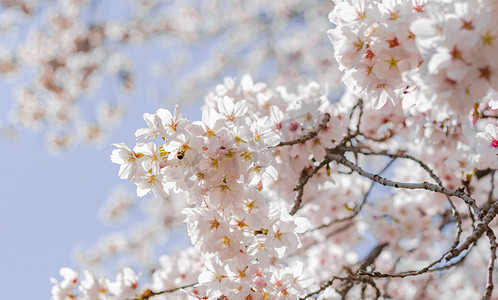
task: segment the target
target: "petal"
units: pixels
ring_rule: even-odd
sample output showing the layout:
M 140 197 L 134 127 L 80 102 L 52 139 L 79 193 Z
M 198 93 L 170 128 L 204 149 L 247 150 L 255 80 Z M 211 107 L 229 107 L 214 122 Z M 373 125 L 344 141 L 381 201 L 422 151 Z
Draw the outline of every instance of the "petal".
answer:
M 226 96 L 222 97 L 224 98 L 219 98 L 218 101 L 218 108 L 219 112 L 223 114 L 228 115 L 232 114 L 234 106 L 233 102 L 230 97 Z
M 236 103 L 234 108 L 233 111 L 234 116 L 239 117 L 244 115 L 248 110 L 247 101 L 245 100 L 241 100 Z
M 172 116 L 170 112 L 168 110 L 164 109 L 160 108 L 162 109 L 158 109 L 157 112 L 156 112 L 159 117 L 163 123 L 167 123 L 171 122 Z

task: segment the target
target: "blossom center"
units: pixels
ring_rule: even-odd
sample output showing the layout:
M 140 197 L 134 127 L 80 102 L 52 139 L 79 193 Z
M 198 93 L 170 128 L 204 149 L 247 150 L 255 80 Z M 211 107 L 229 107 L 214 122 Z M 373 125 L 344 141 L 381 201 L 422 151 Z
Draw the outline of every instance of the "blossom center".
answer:
M 493 138 L 492 139 L 490 144 L 490 148 L 491 147 L 495 149 L 497 149 L 498 147 L 498 140 Z

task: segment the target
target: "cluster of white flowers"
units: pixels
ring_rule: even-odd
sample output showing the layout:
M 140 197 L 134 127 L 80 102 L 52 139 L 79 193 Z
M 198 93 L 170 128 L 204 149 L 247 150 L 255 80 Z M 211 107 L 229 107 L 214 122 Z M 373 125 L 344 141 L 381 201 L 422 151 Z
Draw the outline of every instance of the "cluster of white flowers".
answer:
M 210 297 L 225 296 L 230 298 L 246 296 L 279 298 L 288 299 L 304 295 L 309 282 L 303 278 L 299 268 L 288 268 L 284 263 L 290 251 L 299 248 L 300 242 L 297 234 L 309 228 L 309 221 L 301 217 L 291 217 L 285 208 L 286 202 L 265 200 L 263 192 L 269 182 L 274 182 L 278 175 L 275 164 L 282 168 L 283 162 L 273 162 L 273 148 L 281 141 L 281 136 L 299 137 L 304 133 L 313 129 L 321 118 L 319 107 L 324 100 L 316 83 L 301 88 L 299 95 L 281 90 L 277 92 L 268 90 L 260 83 L 254 84 L 249 76 L 243 78 L 240 87 L 228 79 L 217 91 L 224 90 L 222 95 L 208 97 L 208 106 L 203 112 L 202 121 L 190 122 L 182 117 L 177 106 L 173 113 L 161 108 L 154 114 L 144 114 L 148 127 L 137 130 L 136 136 L 139 141 L 133 148 L 124 144 L 115 144 L 116 148 L 111 157 L 112 161 L 120 164 L 119 176 L 135 183 L 139 197 L 151 193 L 167 202 L 171 194 L 187 191 L 187 207 L 183 209 L 189 235 L 193 244 L 203 257 L 206 270 L 199 277 L 199 284 L 206 287 L 206 294 Z M 305 147 L 297 151 L 279 152 L 279 157 L 286 160 L 307 161 L 310 151 L 308 142 Z M 330 146 L 335 133 L 331 130 L 324 130 L 321 137 Z M 267 116 L 258 109 L 257 105 L 267 106 Z M 325 153 L 313 152 L 317 159 L 323 159 Z M 288 124 L 283 123 L 284 119 L 295 120 Z M 282 177 L 281 184 L 292 179 Z M 296 114 L 303 114 L 301 121 Z
M 480 102 L 490 105 L 494 105 L 490 98 L 485 96 L 497 90 L 496 51 L 496 21 L 495 16 L 498 6 L 492 1 L 481 0 L 465 1 L 427 1 L 423 0 L 343 1 L 339 0 L 328 18 L 337 26 L 328 32 L 335 49 L 334 55 L 340 64 L 340 69 L 345 71 L 343 82 L 357 94 L 377 107 L 383 107 L 388 99 L 395 103 L 402 103 L 405 108 L 416 104 L 415 110 L 424 111 L 432 110 L 434 118 L 441 120 L 456 112 L 463 116 L 478 109 Z
M 475 108 L 476 103 L 487 100 L 483 98 L 489 93 L 498 89 L 496 52 L 498 48 L 496 27 L 498 23 L 494 17 L 498 11 L 498 7 L 494 1 L 480 0 L 472 0 L 470 1 L 427 1 L 426 8 L 426 15 L 412 24 L 410 28 L 415 36 L 415 40 L 424 62 L 419 69 L 408 75 L 415 83 L 421 92 L 417 94 L 417 104 L 435 110 L 453 110 L 465 115 Z
M 471 76 L 493 58 L 484 45 L 473 44 L 461 58 L 444 58 L 445 49 L 463 46 L 464 42 L 453 43 L 467 36 L 442 29 L 464 24 L 459 30 L 483 30 L 493 36 L 485 0 L 466 4 L 462 2 L 376 1 L 338 1 L 330 17 L 337 27 L 329 32 L 348 90 L 338 102 L 332 103 L 326 98 L 327 90 L 315 82 L 298 86 L 294 92 L 283 87 L 272 88 L 245 75 L 239 80 L 227 78 L 206 96 L 201 121 L 192 122 L 182 117 L 178 106 L 172 111 L 162 109 L 143 115 L 147 126 L 136 131 L 137 145 L 116 144 L 110 160 L 120 165 L 119 176 L 134 183 L 139 197 L 152 193 L 158 201 L 152 214 L 158 220 L 131 243 L 125 238 L 116 239 L 110 248 L 130 250 L 149 246 L 155 230 L 166 230 L 183 222 L 194 247 L 175 256 L 160 258 L 160 265 L 153 273 L 151 283 L 132 288 L 135 276 L 127 268 L 117 279 L 119 289 L 104 279 L 89 279 L 78 286 L 82 297 L 98 282 L 108 284 L 95 299 L 107 299 L 111 296 L 145 299 L 293 299 L 318 295 L 318 299 L 379 298 L 382 281 L 382 298 L 421 299 L 429 292 L 441 293 L 453 278 L 459 283 L 450 294 L 461 294 L 470 299 L 477 298 L 486 279 L 486 262 L 478 257 L 483 244 L 477 237 L 468 251 L 446 263 L 440 255 L 476 234 L 483 216 L 494 216 L 498 182 L 498 111 L 492 95 L 493 84 L 491 78 L 478 95 L 472 91 L 481 79 Z M 74 272 L 64 268 L 62 283 L 54 281 L 53 300 L 76 297 L 77 280 Z M 442 82 L 422 75 L 444 74 L 463 84 L 468 83 L 468 91 L 446 93 L 440 89 Z M 489 222 L 484 225 L 491 244 L 497 243 L 492 234 L 497 222 Z M 429 24 L 442 30 L 436 37 L 421 29 Z M 447 276 L 445 263 L 463 267 Z M 403 274 L 387 279 L 372 271 Z M 104 250 L 92 256 L 96 261 L 113 251 Z M 394 187 L 387 194 L 383 192 L 376 183 Z M 477 274 L 466 280 L 462 279 L 471 268 Z M 373 244 L 374 251 L 367 255 L 360 253 Z M 420 275 L 432 271 L 430 283 Z M 392 161 L 370 159 L 380 156 Z M 459 64 L 466 63 L 461 75 Z
M 151 193 L 167 208 L 156 209 L 159 220 L 166 224 L 165 229 L 184 220 L 191 240 L 196 249 L 184 254 L 200 263 L 190 267 L 185 258 L 161 258 L 161 268 L 156 269 L 151 284 L 141 287 L 152 293 L 189 286 L 193 288 L 153 296 L 159 299 L 175 299 L 205 297 L 212 299 L 222 296 L 232 299 L 245 298 L 294 299 L 304 296 L 313 281 L 325 280 L 340 269 L 340 264 L 359 260 L 352 249 L 365 233 L 372 234 L 377 241 L 391 244 L 390 256 L 382 256 L 388 266 L 394 267 L 394 261 L 410 252 L 412 256 L 401 265 L 419 264 L 427 257 L 436 257 L 443 241 L 449 246 L 451 240 L 434 221 L 446 208 L 446 197 L 425 192 L 398 190 L 389 198 L 380 198 L 365 207 L 356 224 L 337 235 L 337 227 L 327 226 L 342 218 L 346 219 L 358 209 L 359 199 L 368 196 L 366 180 L 354 174 L 342 174 L 337 165 L 320 169 L 310 180 L 301 199 L 304 207 L 298 212 L 299 217 L 290 216 L 287 209 L 293 204 L 295 187 L 303 171 L 310 172 L 325 158 L 327 149 L 340 146 L 358 119 L 351 113 L 353 96 L 347 93 L 338 103 L 329 103 L 316 83 L 298 87 L 297 94 L 283 88 L 271 89 L 263 83 L 256 83 L 247 75 L 239 83 L 228 77 L 207 96 L 201 121 L 190 122 L 182 117 L 178 107 L 173 112 L 163 109 L 143 116 L 148 127 L 136 130 L 137 145 L 116 144 L 110 160 L 120 165 L 119 176 L 136 184 L 139 197 Z M 402 149 L 424 159 L 431 165 L 447 187 L 458 188 L 460 178 L 465 178 L 476 169 L 496 168 L 496 126 L 487 121 L 486 131 L 480 130 L 485 123 L 483 119 L 475 129 L 457 120 L 440 124 L 431 120 L 431 115 L 411 114 L 389 104 L 380 112 L 371 107 L 364 107 L 360 131 L 369 133 L 357 141 L 378 149 Z M 432 181 L 416 163 L 405 162 L 397 165 L 395 179 L 401 182 Z M 147 238 L 157 227 L 142 232 L 142 239 L 131 244 L 121 237 L 118 244 L 114 243 L 113 251 L 147 245 Z M 325 117 L 324 112 L 332 116 L 314 138 L 288 146 L 279 146 L 281 142 L 296 140 L 317 129 Z M 464 154 L 456 144 L 477 149 L 472 155 L 472 165 L 464 170 L 464 160 L 452 157 Z M 407 138 L 402 144 L 392 139 L 384 144 L 370 141 L 370 137 L 375 139 L 394 136 Z M 296 260 L 310 262 L 302 267 L 288 268 Z M 404 297 L 412 292 L 398 290 L 401 283 L 393 291 Z M 471 183 L 479 190 L 482 179 Z M 465 203 L 460 202 L 457 207 L 465 211 Z M 320 231 L 309 230 L 327 225 Z
M 335 49 L 334 56 L 340 64 L 340 69 L 345 71 L 343 80 L 355 93 L 369 101 L 377 108 L 384 106 L 389 99 L 393 103 L 399 103 L 401 98 L 413 88 L 403 80 L 403 73 L 418 67 L 422 60 L 415 45 L 415 37 L 411 31 L 410 26 L 413 21 L 419 19 L 424 11 L 424 4 L 417 1 L 369 1 L 360 0 L 356 1 L 338 1 L 334 9 L 329 15 L 330 21 L 337 26 L 328 32 Z
M 115 281 L 111 281 L 105 278 L 95 278 L 89 271 L 84 271 L 85 279 L 79 282 L 79 273 L 68 268 L 62 268 L 59 273 L 64 279 L 59 284 L 55 279 L 51 279 L 54 285 L 52 289 L 52 295 L 54 299 L 75 299 L 74 291 L 77 286 L 81 294 L 81 299 L 87 300 L 102 299 L 107 299 L 111 297 L 114 299 L 130 299 L 136 294 L 138 285 L 138 277 L 131 268 L 124 268 L 122 272 L 118 273 Z

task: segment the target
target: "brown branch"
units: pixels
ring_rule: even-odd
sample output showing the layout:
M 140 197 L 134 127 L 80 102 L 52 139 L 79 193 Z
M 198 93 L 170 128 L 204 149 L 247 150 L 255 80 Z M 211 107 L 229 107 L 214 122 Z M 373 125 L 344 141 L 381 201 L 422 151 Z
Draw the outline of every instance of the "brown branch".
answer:
M 350 115 L 350 121 L 352 118 L 352 116 L 355 109 L 357 107 L 359 108 L 359 112 L 358 121 L 356 125 L 356 129 L 354 134 L 357 135 L 361 132 L 360 131 L 361 119 L 364 111 L 363 108 L 363 100 L 360 98 L 359 98 L 357 103 L 352 109 L 352 111 Z
M 337 234 L 347 230 L 348 229 L 356 223 L 353 221 L 346 224 L 341 227 L 340 227 L 333 231 L 329 232 L 326 236 L 326 238 L 329 238 Z
M 373 188 L 374 184 L 374 182 L 372 182 L 367 192 L 364 196 L 360 204 L 355 207 L 353 212 L 354 213 L 346 217 L 340 218 L 335 219 L 326 224 L 323 224 L 316 228 L 309 230 L 310 231 L 319 230 L 325 228 L 334 224 L 340 223 L 352 219 L 359 214 L 365 204 L 367 199 Z M 393 158 L 385 167 L 378 173 L 379 175 L 386 171 L 392 164 L 395 160 L 395 158 Z
M 444 187 L 439 177 L 434 173 L 430 167 L 420 160 L 410 155 L 403 153 L 391 153 L 384 151 L 379 152 L 375 152 L 363 149 L 351 147 L 337 147 L 342 151 L 350 151 L 355 153 L 359 153 L 365 155 L 378 155 L 385 156 L 389 157 L 393 159 L 401 158 L 411 160 L 415 162 L 426 171 L 429 175 L 440 187 Z M 462 226 L 462 221 L 461 217 L 456 208 L 456 207 L 451 199 L 448 195 L 445 195 L 449 204 L 450 204 L 453 216 L 457 223 L 457 232 L 454 243 L 451 247 L 452 249 L 458 245 L 461 235 L 463 231 Z M 470 217 L 473 217 L 472 213 Z M 381 173 L 377 174 L 380 175 Z
M 496 170 L 490 170 L 491 175 L 490 178 L 490 190 L 488 194 L 488 198 L 486 203 L 483 205 L 482 206 L 481 210 L 485 212 L 486 212 L 490 209 L 489 208 L 495 201 L 493 196 L 495 187 L 494 182 L 494 177 L 496 173 Z
M 321 284 L 319 289 L 315 291 L 308 294 L 300 299 L 305 299 L 322 292 L 331 285 L 337 280 L 345 281 L 343 289 L 339 293 L 344 297 L 353 286 L 355 282 L 361 283 L 372 286 L 376 292 L 376 298 L 379 298 L 381 294 L 373 279 L 367 276 L 363 276 L 358 274 L 354 272 L 348 267 L 344 267 L 344 270 L 348 273 L 347 277 L 332 276 L 329 280 Z M 389 243 L 384 243 L 377 246 L 363 259 L 359 269 L 365 268 L 372 264 L 375 260 L 381 253 L 384 247 L 386 247 Z
M 360 98 L 356 104 L 352 107 L 351 112 L 349 116 L 349 121 L 350 123 L 352 119 L 356 108 L 359 107 L 360 111 L 357 124 L 356 125 L 356 131 L 352 132 L 349 126 L 349 124 L 347 130 L 347 134 L 342 140 L 339 144 L 342 145 L 347 144 L 345 143 L 349 141 L 353 138 L 360 134 L 360 130 L 361 118 L 363 114 L 363 100 Z
M 291 145 L 298 144 L 302 144 L 309 140 L 310 140 L 316 137 L 321 130 L 327 127 L 327 123 L 329 122 L 330 118 L 331 117 L 329 113 L 325 113 L 323 117 L 322 122 L 317 128 L 315 131 L 311 131 L 307 133 L 300 138 L 288 141 L 284 141 L 274 146 L 273 146 L 269 148 L 274 148 L 278 147 Z
M 362 176 L 366 177 L 373 181 L 377 182 L 385 186 L 389 186 L 397 188 L 412 189 L 421 189 L 441 193 L 448 196 L 454 196 L 460 198 L 465 202 L 472 207 L 476 215 L 481 215 L 476 203 L 474 199 L 467 194 L 461 189 L 453 190 L 437 185 L 426 182 L 418 183 L 409 183 L 399 182 L 387 179 L 378 175 L 367 172 L 357 165 L 353 163 L 347 159 L 342 155 L 334 153 L 336 151 L 333 149 L 328 149 L 326 158 L 337 162 L 344 165 L 353 170 Z
M 475 227 L 472 234 L 468 236 L 464 243 L 462 243 L 459 247 L 452 249 L 446 257 L 447 262 L 448 261 L 457 256 L 463 251 L 466 250 L 480 238 L 489 228 L 489 223 L 494 219 L 498 212 L 498 203 L 494 203 L 484 217 Z
M 489 228 L 486 232 L 490 242 L 490 248 L 491 254 L 489 263 L 488 268 L 488 273 L 487 282 L 484 295 L 481 300 L 488 300 L 491 298 L 493 291 L 494 287 L 493 280 L 494 262 L 495 263 L 497 257 L 496 253 L 498 245 L 496 239 L 496 237 L 493 231 Z
M 492 171 L 494 171 L 489 168 L 482 170 L 478 170 L 474 172 L 474 176 L 475 176 L 479 179 L 480 179 L 485 176 L 491 173 Z
M 381 253 L 385 247 L 389 245 L 390 244 L 386 242 L 381 244 L 380 244 L 373 248 L 366 258 L 363 261 L 359 268 L 359 270 L 366 270 L 367 267 L 374 263 L 374 262 Z
M 373 280 L 366 276 L 360 276 L 351 272 L 351 270 L 345 269 L 350 271 L 348 271 L 349 275 L 348 277 L 332 276 L 328 281 L 324 282 L 320 285 L 319 289 L 304 296 L 299 299 L 303 300 L 309 298 L 322 292 L 333 284 L 337 280 L 346 282 L 346 286 L 349 290 L 355 284 L 352 282 L 364 283 L 369 285 L 373 287 L 376 292 L 376 298 L 380 298 L 380 291 Z
M 493 204 L 489 211 L 483 216 L 473 199 L 462 190 L 452 190 L 426 182 L 420 183 L 406 183 L 393 181 L 370 173 L 348 160 L 342 155 L 337 154 L 332 151 L 334 149 L 329 149 L 326 157 L 330 159 L 346 166 L 361 175 L 381 184 L 397 188 L 414 189 L 423 189 L 444 194 L 448 196 L 455 196 L 461 198 L 474 209 L 474 213 L 479 216 L 482 221 L 478 223 L 474 230 L 472 235 L 468 237 L 466 241 L 457 248 L 453 247 L 439 259 L 435 261 L 425 268 L 418 271 L 411 271 L 394 274 L 385 274 L 377 272 L 369 273 L 359 271 L 359 273 L 375 277 L 402 277 L 418 275 L 426 272 L 436 270 L 431 268 L 445 258 L 448 261 L 457 256 L 463 251 L 468 249 L 473 244 L 477 241 L 488 228 L 488 224 L 492 221 L 498 212 L 498 203 Z
M 498 115 L 489 115 L 481 114 L 480 113 L 479 118 L 484 118 L 482 119 L 489 118 L 497 118 L 498 120 Z
M 449 251 L 448 251 L 435 261 L 434 261 L 424 268 L 416 271 L 407 271 L 396 273 L 391 273 L 371 272 L 367 272 L 360 270 L 357 274 L 377 278 L 402 278 L 412 276 L 416 276 L 431 272 L 439 271 L 443 270 L 448 269 L 459 264 L 464 261 L 467 256 L 469 252 L 465 253 L 465 255 L 459 260 L 453 263 L 439 267 L 433 268 L 434 266 L 442 261 Z
M 332 276 L 332 278 L 325 282 L 321 284 L 320 285 L 319 289 L 313 292 L 312 292 L 301 298 L 300 298 L 301 300 L 306 299 L 314 295 L 318 294 L 322 292 L 334 283 L 334 281 L 339 280 L 348 280 L 348 278 L 335 276 Z
M 490 182 L 491 187 L 488 196 L 487 204 L 490 205 L 494 202 L 493 197 L 495 187 L 494 184 L 494 177 L 496 173 L 496 170 L 491 171 Z
M 387 278 L 387 279 L 385 283 L 383 289 L 385 298 L 392 298 L 387 293 L 389 284 L 390 284 L 392 278 Z M 402 257 L 400 256 L 398 256 L 393 264 L 393 266 L 391 268 L 391 272 L 392 274 L 395 270 L 397 266 L 401 260 Z
M 318 166 L 316 166 L 308 173 L 306 168 L 302 171 L 299 179 L 298 184 L 294 189 L 294 191 L 297 191 L 296 198 L 292 207 L 290 211 L 290 215 L 294 215 L 300 208 L 302 201 L 303 194 L 304 190 L 304 187 L 310 178 L 320 170 L 323 166 L 327 165 L 330 161 L 331 160 L 326 159 L 325 160 L 321 162 Z
M 464 254 L 459 260 L 452 263 L 439 267 L 431 268 L 442 261 L 445 256 L 450 252 L 448 251 L 445 253 L 437 260 L 433 262 L 424 268 L 417 271 L 408 271 L 397 273 L 392 273 L 370 272 L 365 272 L 361 271 L 357 272 L 361 275 L 364 275 L 373 277 L 384 278 L 402 278 L 410 276 L 415 276 L 430 272 L 440 271 L 442 270 L 449 269 L 463 262 L 467 257 L 470 252 L 470 250 Z M 396 265 L 399 261 L 399 258 L 395 263 Z M 471 248 L 474 246 L 472 244 Z
M 161 291 L 159 292 L 154 292 L 149 289 L 142 291 L 142 294 L 132 300 L 147 300 L 152 297 L 163 294 L 168 293 L 174 292 L 179 290 L 187 288 L 192 287 L 198 284 L 197 282 L 195 283 L 184 286 L 178 287 L 173 289 Z

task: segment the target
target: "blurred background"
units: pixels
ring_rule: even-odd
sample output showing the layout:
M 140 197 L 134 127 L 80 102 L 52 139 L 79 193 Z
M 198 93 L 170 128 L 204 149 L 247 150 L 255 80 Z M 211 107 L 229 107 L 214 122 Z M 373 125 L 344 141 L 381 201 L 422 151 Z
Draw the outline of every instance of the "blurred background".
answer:
M 245 74 L 274 86 L 282 84 L 288 87 L 313 80 L 329 88 L 333 94 L 341 82 L 326 33 L 331 26 L 327 18 L 332 6 L 331 1 L 307 0 L 258 1 L 214 0 L 203 1 L 105 0 L 0 0 L 0 166 L 3 171 L 0 182 L 0 288 L 16 299 L 45 299 L 50 297 L 50 277 L 57 277 L 60 267 L 87 267 L 111 277 L 124 264 L 153 270 L 156 256 L 183 248 L 189 243 L 181 230 L 163 231 L 166 221 L 154 219 L 154 198 L 136 199 L 134 185 L 117 177 L 119 166 L 111 163 L 109 156 L 113 149 L 109 144 L 121 142 L 134 145 L 134 132 L 145 125 L 142 116 L 163 107 L 172 110 L 175 104 L 180 104 L 183 116 L 191 120 L 200 120 L 203 97 L 227 76 L 238 78 Z

